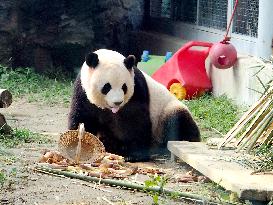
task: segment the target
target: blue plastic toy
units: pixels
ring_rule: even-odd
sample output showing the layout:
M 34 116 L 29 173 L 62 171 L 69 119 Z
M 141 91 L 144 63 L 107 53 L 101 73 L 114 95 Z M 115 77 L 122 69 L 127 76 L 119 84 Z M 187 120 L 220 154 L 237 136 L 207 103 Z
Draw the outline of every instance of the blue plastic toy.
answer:
M 146 62 L 150 59 L 149 55 L 149 51 L 145 50 L 144 49 L 142 56 L 141 55 L 142 62 Z
M 167 52 L 165 56 L 165 62 L 169 60 L 172 56 L 172 52 Z

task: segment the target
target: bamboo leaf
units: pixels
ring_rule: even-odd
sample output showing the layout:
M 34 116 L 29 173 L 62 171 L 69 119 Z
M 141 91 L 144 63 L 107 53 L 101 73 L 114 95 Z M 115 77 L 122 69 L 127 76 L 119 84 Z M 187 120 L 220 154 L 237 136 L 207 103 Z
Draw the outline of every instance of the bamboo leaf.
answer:
M 259 76 L 256 76 L 256 77 L 262 86 L 263 86 L 264 90 L 266 90 L 266 86 L 265 85 L 262 81 Z

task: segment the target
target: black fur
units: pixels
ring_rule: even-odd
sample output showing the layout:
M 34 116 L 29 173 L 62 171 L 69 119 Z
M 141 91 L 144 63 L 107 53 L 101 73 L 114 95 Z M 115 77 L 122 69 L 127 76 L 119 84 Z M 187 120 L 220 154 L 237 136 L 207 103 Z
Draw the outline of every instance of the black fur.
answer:
M 71 103 L 71 107 L 68 120 L 68 128 L 72 130 L 77 130 L 80 123 L 84 123 L 85 129 L 87 131 L 94 134 L 97 134 L 99 127 L 99 123 L 96 117 L 99 111 L 99 110 L 95 105 L 90 103 L 81 85 L 80 74 L 79 74 L 74 84 L 74 90 L 72 99 Z
M 124 93 L 125 94 L 126 94 L 128 89 L 126 84 L 124 83 L 122 87 L 122 89 Z
M 163 118 L 159 119 L 159 131 L 160 129 L 159 137 L 162 141 L 162 143 L 158 144 L 155 145 L 157 146 L 153 146 L 151 152 L 156 155 L 160 154 L 161 155 L 165 155 L 169 153 L 167 149 L 167 145 L 168 141 L 184 141 L 197 142 L 201 141 L 200 136 L 200 132 L 198 127 L 196 123 L 192 117 L 189 111 L 181 107 L 180 109 L 174 110 Z
M 106 83 L 103 87 L 101 91 L 102 94 L 106 95 L 111 89 L 112 88 L 110 83 Z
M 130 55 L 125 59 L 124 60 L 124 64 L 127 69 L 131 70 L 135 64 L 136 62 L 135 56 L 134 55 Z
M 166 145 L 168 141 L 189 141 L 196 142 L 200 141 L 200 134 L 199 129 L 191 115 L 188 110 L 182 109 L 181 110 L 177 110 L 173 113 L 172 113 L 164 119 L 163 128 L 163 133 L 162 133 L 165 140 L 164 143 Z
M 127 160 L 134 161 L 141 161 L 148 160 L 150 155 L 149 150 L 151 146 L 152 130 L 151 132 L 152 125 L 150 120 L 149 105 L 149 95 L 146 81 L 142 73 L 136 68 L 134 69 L 135 75 L 135 90 L 133 95 L 127 104 L 116 113 L 114 115 L 110 110 L 106 109 L 102 110 L 89 102 L 81 85 L 80 78 L 80 74 L 76 79 L 69 117 L 69 123 L 68 128 L 74 130 L 78 128 L 79 123 L 84 123 L 86 131 L 90 132 L 95 135 L 100 134 L 101 136 L 100 140 L 102 141 L 106 149 L 106 151 L 124 156 Z
M 102 110 L 89 102 L 85 93 L 81 85 L 80 76 L 79 74 L 76 80 L 74 87 L 74 93 L 71 104 L 71 109 L 69 115 L 69 129 L 78 129 L 79 123 L 85 123 L 85 130 L 95 135 L 100 134 L 100 139 L 103 143 L 106 149 L 105 151 L 124 156 L 127 160 L 134 161 L 143 161 L 148 160 L 152 152 L 161 153 L 166 153 L 166 143 L 170 140 L 200 141 L 200 135 L 199 130 L 189 111 L 182 108 L 171 113 L 162 119 L 160 119 L 161 123 L 161 139 L 163 139 L 163 143 L 159 145 L 153 143 L 153 139 L 157 136 L 153 136 L 152 129 L 152 125 L 149 108 L 150 100 L 148 87 L 144 76 L 138 69 L 133 66 L 135 74 L 134 80 L 135 82 L 134 94 L 127 104 L 116 113 L 115 114 L 107 109 Z
M 85 58 L 86 64 L 90 67 L 94 68 L 98 65 L 99 61 L 98 56 L 96 53 L 93 53 L 91 52 L 87 54 Z

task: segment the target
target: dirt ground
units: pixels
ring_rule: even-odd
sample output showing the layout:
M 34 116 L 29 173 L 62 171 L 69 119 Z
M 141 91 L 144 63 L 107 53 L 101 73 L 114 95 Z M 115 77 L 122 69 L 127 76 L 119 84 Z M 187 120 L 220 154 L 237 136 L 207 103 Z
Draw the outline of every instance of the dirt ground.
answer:
M 126 205 L 133 204 L 152 204 L 152 197 L 147 194 L 136 191 L 128 190 L 102 185 L 95 186 L 94 184 L 76 180 L 38 173 L 33 170 L 37 162 L 41 156 L 42 150 L 46 148 L 52 150 L 56 150 L 58 137 L 60 133 L 66 131 L 67 127 L 67 116 L 69 108 L 58 106 L 51 106 L 35 103 L 28 103 L 25 99 L 18 102 L 14 102 L 8 109 L 1 109 L 1 113 L 4 114 L 9 125 L 20 128 L 26 128 L 34 132 L 43 133 L 48 135 L 53 139 L 53 143 L 49 144 L 24 144 L 16 148 L 4 150 L 8 159 L 12 158 L 14 160 L 6 160 L 4 165 L 2 159 L 1 163 L 14 174 L 10 178 L 8 184 L 0 192 L 0 204 L 12 204 L 51 205 L 56 204 L 60 205 L 67 204 L 76 204 L 80 205 L 95 204 L 122 204 Z M 185 173 L 191 169 L 183 163 L 174 163 L 169 160 L 145 163 L 150 166 L 160 167 L 166 169 L 169 174 L 173 176 Z M 170 182 L 167 186 L 175 189 L 179 189 L 183 191 L 193 191 L 201 187 L 200 183 L 185 184 L 185 183 Z M 160 204 L 196 204 L 196 202 L 183 201 L 182 199 L 174 200 L 169 197 L 160 199 Z M 138 176 L 140 181 L 146 180 L 147 176 Z

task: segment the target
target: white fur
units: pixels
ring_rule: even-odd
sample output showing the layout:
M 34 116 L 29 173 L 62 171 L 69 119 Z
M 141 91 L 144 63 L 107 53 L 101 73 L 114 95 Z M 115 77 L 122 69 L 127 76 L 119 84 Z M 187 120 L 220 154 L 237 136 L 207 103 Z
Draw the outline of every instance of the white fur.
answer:
M 101 108 L 109 108 L 114 107 L 114 102 L 123 101 L 120 107 L 127 103 L 134 93 L 134 74 L 133 69 L 130 73 L 123 63 L 125 57 L 114 51 L 102 49 L 95 52 L 99 57 L 99 65 L 95 68 L 89 68 L 85 62 L 83 65 L 81 71 L 81 81 L 84 89 L 90 102 Z M 162 132 L 162 123 L 168 114 L 175 112 L 182 109 L 188 109 L 183 104 L 162 85 L 143 72 L 142 72 L 146 80 L 149 92 L 150 102 L 150 116 L 152 124 L 152 131 L 157 138 L 156 141 L 161 141 L 160 134 Z M 101 92 L 102 87 L 108 82 L 112 85 L 112 90 L 107 95 L 103 95 Z M 125 96 L 121 88 L 124 83 L 126 83 L 128 90 Z
M 152 133 L 153 131 L 155 137 L 158 137 L 157 141 L 161 141 L 162 140 L 160 137 L 160 133 L 162 133 L 162 126 L 161 122 L 165 119 L 167 115 L 173 112 L 175 112 L 182 109 L 187 109 L 187 107 L 182 103 L 173 95 L 169 92 L 167 88 L 153 79 L 148 75 L 146 73 L 142 72 L 146 80 L 149 92 L 150 98 L 150 116 L 152 124 Z
M 95 52 L 98 56 L 99 60 L 99 64 L 94 68 L 90 68 L 85 62 L 81 69 L 81 82 L 84 89 L 90 102 L 103 109 L 107 108 L 110 109 L 114 107 L 118 107 L 113 102 L 122 102 L 119 108 L 126 104 L 132 96 L 134 92 L 134 74 L 133 70 L 129 71 L 125 66 L 123 62 L 125 57 L 119 53 L 114 51 L 103 49 L 101 49 Z M 106 95 L 102 95 L 101 90 L 106 83 L 110 83 L 112 88 Z M 125 83 L 128 89 L 125 95 L 122 89 L 122 85 Z

